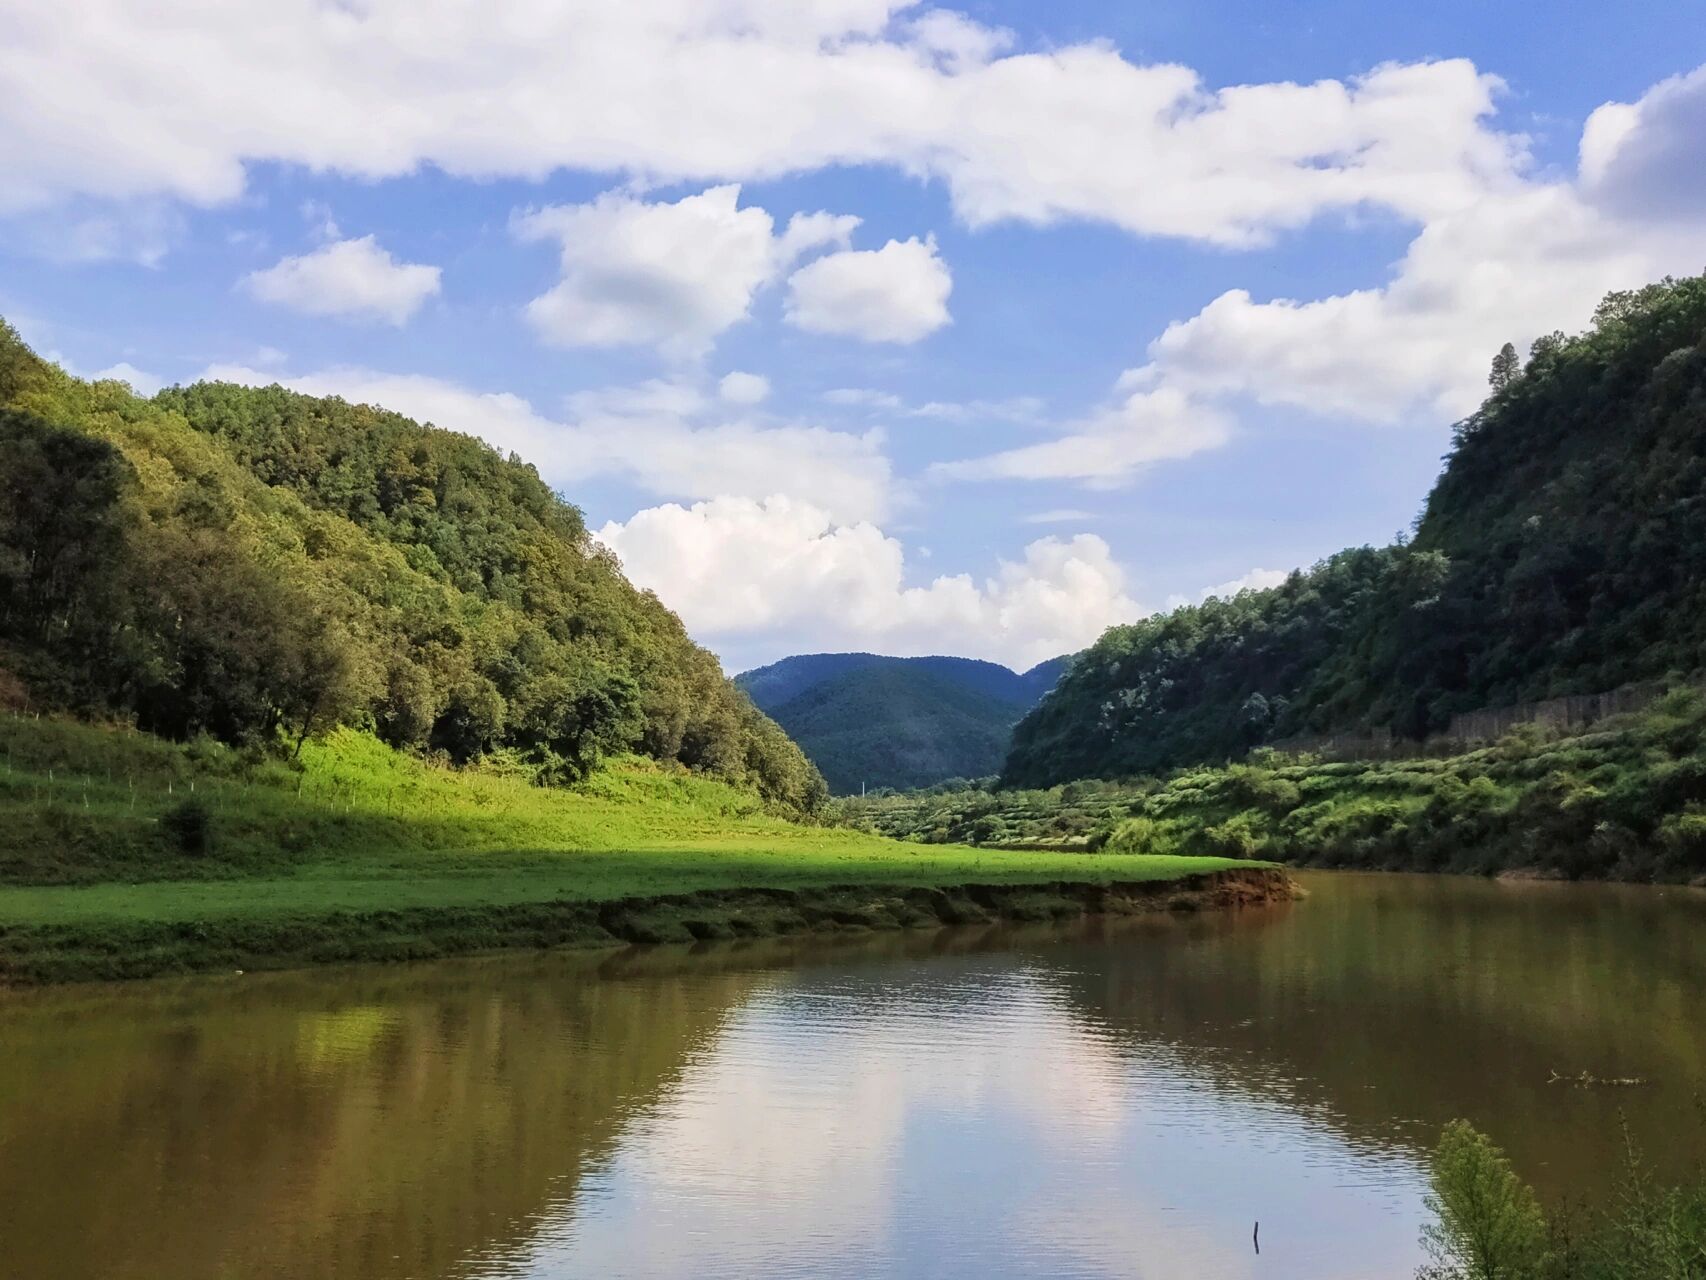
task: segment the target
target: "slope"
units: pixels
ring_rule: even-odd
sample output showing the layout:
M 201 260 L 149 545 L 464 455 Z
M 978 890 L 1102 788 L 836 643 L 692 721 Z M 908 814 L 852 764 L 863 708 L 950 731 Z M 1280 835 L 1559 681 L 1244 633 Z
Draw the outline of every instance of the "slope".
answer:
M 265 751 L 281 741 L 290 749 L 334 724 L 370 727 L 388 744 L 460 764 L 502 754 L 543 783 L 584 778 L 604 753 L 636 752 L 753 788 L 781 812 L 810 813 L 825 794 L 817 772 L 653 596 L 635 589 L 587 534 L 579 511 L 553 494 L 532 468 L 473 439 L 377 409 L 286 392 L 202 383 L 143 401 L 118 382 L 82 383 L 36 357 L 0 323 L 0 702 L 126 719 L 171 738 L 211 737 Z
M 1012 785 L 1043 786 L 1075 777 L 1113 777 L 1238 757 L 1253 746 L 1295 734 L 1382 726 L 1415 738 L 1439 729 L 1457 712 L 1687 676 L 1706 666 L 1706 278 L 1691 278 L 1606 297 L 1589 331 L 1572 339 L 1556 333 L 1536 342 L 1525 367 L 1458 428 L 1445 466 L 1409 542 L 1343 552 L 1265 592 L 1250 592 L 1108 630 L 1017 729 L 1002 778 Z

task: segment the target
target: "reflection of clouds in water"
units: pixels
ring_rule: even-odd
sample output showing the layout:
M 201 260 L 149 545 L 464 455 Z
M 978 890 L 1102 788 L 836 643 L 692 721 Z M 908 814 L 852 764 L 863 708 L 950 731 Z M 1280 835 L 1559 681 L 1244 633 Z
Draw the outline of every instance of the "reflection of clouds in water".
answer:
M 1123 1043 L 1074 1014 L 1058 991 L 1032 974 L 971 982 L 947 969 L 939 982 L 889 990 L 861 976 L 804 973 L 750 1001 L 688 1068 L 678 1088 L 634 1121 L 610 1161 L 523 1251 L 480 1272 L 488 1276 L 1033 1275 L 1327 1280 L 1408 1272 L 1414 1264 L 1419 1174 L 1407 1161 L 1353 1150 L 1287 1108 L 1216 1087 L 1165 1045 Z M 1250 1252 L 1250 1222 L 1263 1218 L 1267 1254 Z

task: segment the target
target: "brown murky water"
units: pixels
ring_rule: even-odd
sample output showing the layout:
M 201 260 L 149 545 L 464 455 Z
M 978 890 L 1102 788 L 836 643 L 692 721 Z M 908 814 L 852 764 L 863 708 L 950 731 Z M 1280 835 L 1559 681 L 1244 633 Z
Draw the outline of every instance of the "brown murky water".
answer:
M 996 930 L 505 959 L 0 995 L 0 1277 L 19 1278 L 814 1276 L 1384 1277 L 1411 1273 L 1424 1186 L 1421 1157 L 1446 1119 L 1464 1115 L 1491 1133 L 1548 1196 L 1606 1194 L 1627 1129 L 1667 1177 L 1691 1172 L 1704 1152 L 1696 1095 L 1706 1092 L 1706 893 L 1316 873 L 1308 902 L 1236 916 L 1053 930 Z M 1580 1088 L 1551 1080 L 1580 1072 L 1651 1080 L 1640 1087 Z

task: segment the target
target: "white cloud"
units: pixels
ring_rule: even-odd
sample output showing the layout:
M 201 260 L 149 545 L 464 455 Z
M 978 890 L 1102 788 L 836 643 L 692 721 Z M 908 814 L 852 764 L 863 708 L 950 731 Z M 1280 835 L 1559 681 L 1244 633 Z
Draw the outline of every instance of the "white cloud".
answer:
M 998 400 L 949 401 L 935 400 L 910 405 L 898 395 L 871 388 L 844 387 L 831 389 L 821 394 L 824 401 L 841 407 L 862 409 L 871 413 L 882 413 L 960 423 L 993 420 L 1032 424 L 1042 420 L 1045 407 L 1044 400 L 1033 396 L 1021 396 Z
M 1313 300 L 1256 299 L 1245 289 L 1228 290 L 1188 319 L 1172 324 L 1148 346 L 1147 362 L 1120 378 L 1126 401 L 1046 442 L 937 468 L 946 478 L 1076 478 L 1097 484 L 1117 483 L 1146 462 L 1185 455 L 1227 440 L 1241 408 L 1275 405 L 1360 423 L 1440 425 L 1469 413 L 1484 399 L 1490 357 L 1507 340 L 1523 350 L 1543 332 L 1583 329 L 1604 293 L 1640 286 L 1664 275 L 1695 273 L 1706 260 L 1706 201 L 1699 198 L 1706 159 L 1705 70 L 1657 86 L 1637 104 L 1602 106 L 1584 129 L 1579 178 L 1489 182 L 1477 200 L 1433 209 L 1386 284 Z M 1631 205 L 1622 192 L 1641 193 Z
M 90 372 L 83 370 L 57 350 L 50 349 L 43 352 L 43 358 L 58 366 L 71 376 L 91 381 L 115 380 L 128 384 L 133 392 L 144 397 L 151 397 L 166 385 L 166 379 L 153 373 L 139 369 L 127 362 L 121 361 L 105 368 Z
M 128 384 L 135 393 L 144 397 L 152 397 L 166 385 L 166 380 L 158 375 L 139 369 L 127 362 L 120 362 L 91 375 L 93 380 L 116 380 Z
M 870 388 L 835 388 L 822 393 L 824 401 L 838 406 L 857 407 L 878 410 L 896 410 L 904 407 L 901 398 L 893 394 Z
M 1674 221 L 1698 225 L 1706 211 L 1706 69 L 1706 65 L 1689 74 L 1671 78 L 1653 87 L 1635 104 L 1606 103 L 1587 120 L 1581 144 L 1581 173 L 1585 189 L 1593 202 L 1635 222 Z
M 78 264 L 117 262 L 156 268 L 184 238 L 186 221 L 180 209 L 162 199 L 142 199 L 113 202 L 73 199 L 55 208 L 38 208 L 0 221 L 0 230 L 13 245 L 52 262 Z M 5 198 L 0 194 L 0 213 Z
M 620 193 L 605 193 L 589 204 L 547 207 L 516 218 L 516 231 L 524 240 L 554 240 L 560 245 L 562 280 L 528 305 L 527 316 L 542 339 L 563 347 L 656 346 L 679 358 L 702 354 L 719 334 L 746 317 L 756 292 L 779 277 L 799 256 L 818 248 L 845 244 L 859 219 L 824 213 L 795 215 L 779 235 L 771 215 L 759 206 L 738 207 L 739 185 L 714 187 L 671 203 L 648 203 Z
M 229 364 L 208 369 L 203 378 L 257 385 L 276 383 L 313 395 L 338 395 L 354 403 L 372 403 L 445 428 L 478 436 L 503 451 L 518 453 L 554 485 L 569 489 L 594 476 L 619 476 L 658 498 L 696 500 L 731 494 L 757 498 L 779 490 L 815 504 L 844 522 L 884 518 L 892 499 L 893 482 L 881 432 L 847 433 L 807 424 L 760 425 L 717 419 L 710 400 L 690 384 L 662 380 L 583 393 L 570 399 L 566 420 L 551 420 L 514 394 L 479 392 L 429 376 L 388 374 L 355 368 L 333 369 L 291 377 Z
M 797 270 L 790 278 L 785 318 L 795 326 L 811 332 L 848 336 L 869 342 L 914 343 L 951 322 L 946 303 L 952 287 L 951 273 L 936 251 L 934 239 L 890 241 L 879 250 L 844 251 L 822 257 Z
M 1072 425 L 1060 437 L 978 458 L 935 464 L 930 473 L 945 480 L 1080 480 L 1099 488 L 1120 484 L 1142 468 L 1161 461 L 1180 459 L 1225 443 L 1231 427 L 1223 414 L 1167 386 L 1151 391 L 1140 390 Z
M 1244 590 L 1266 590 L 1283 584 L 1290 576 L 1289 571 L 1260 568 L 1255 568 L 1237 578 L 1201 590 L 1195 600 L 1185 595 L 1172 595 L 1167 598 L 1167 608 L 1172 609 L 1206 600 L 1212 597 L 1231 600 Z
M 724 401 L 740 405 L 756 405 L 768 398 L 771 388 L 769 380 L 761 375 L 740 371 L 731 371 L 722 378 L 718 385 L 719 394 Z
M 255 298 L 310 315 L 383 322 L 398 326 L 405 324 L 429 297 L 439 294 L 441 270 L 435 266 L 398 262 L 370 236 L 336 241 L 305 255 L 287 257 L 271 267 L 245 276 L 243 285 Z
M 369 0 L 358 6 L 279 0 L 259 24 L 243 9 L 172 0 L 142 8 L 125 0 L 13 0 L 0 76 L 0 160 L 8 176 L 0 205 L 33 208 L 79 194 L 115 199 L 162 196 L 210 206 L 242 195 L 249 165 L 268 162 L 371 179 L 408 175 L 429 164 L 458 177 L 538 179 L 561 168 L 627 175 L 646 182 L 760 180 L 837 165 L 877 164 L 944 181 L 962 221 L 1096 219 L 1134 231 L 1235 245 L 1255 243 L 1325 212 L 1373 205 L 1423 220 L 1465 207 L 1508 181 L 1523 157 L 1523 142 L 1486 128 L 1499 84 L 1464 60 L 1381 67 L 1355 80 L 1209 87 L 1188 67 L 1130 62 L 1107 42 L 1013 51 L 1011 38 L 952 12 L 893 20 L 915 6 L 896 1 L 663 0 L 616 6 L 581 0 L 509 10 L 496 22 L 486 5 Z
M 870 522 L 840 523 L 818 506 L 783 495 L 762 499 L 723 497 L 685 507 L 673 504 L 642 510 L 625 522 L 610 522 L 596 534 L 619 555 L 629 576 L 678 612 L 694 635 L 725 650 L 762 641 L 768 655 L 826 647 L 841 649 L 868 646 L 899 654 L 951 652 L 1025 666 L 1085 646 L 1113 621 L 1129 620 L 1141 612 L 1124 591 L 1124 575 L 1103 539 L 1083 534 L 1070 539 L 1044 538 L 1028 545 L 1021 560 L 1000 562 L 994 574 L 980 583 L 967 574 L 938 577 L 924 586 L 907 587 L 903 545 Z

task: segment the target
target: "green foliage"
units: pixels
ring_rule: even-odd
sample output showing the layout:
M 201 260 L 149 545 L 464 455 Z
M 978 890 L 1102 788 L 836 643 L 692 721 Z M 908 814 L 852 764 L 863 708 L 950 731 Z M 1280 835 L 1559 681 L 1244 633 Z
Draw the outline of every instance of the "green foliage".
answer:
M 1502 1152 L 1464 1120 L 1447 1124 L 1432 1158 L 1431 1191 L 1424 1204 L 1435 1220 L 1424 1227 L 1422 1242 L 1433 1264 L 1418 1274 L 1432 1280 L 1537 1280 L 1549 1260 L 1547 1223 L 1534 1192 L 1516 1176 Z
M 1521 375 L 1522 363 L 1513 345 L 1507 341 L 1494 357 L 1489 374 L 1488 384 L 1495 393 L 1505 390 Z
M 994 663 L 947 657 L 896 658 L 865 654 L 824 654 L 793 657 L 736 677 L 761 708 L 775 718 L 822 771 L 833 793 L 849 795 L 865 789 L 921 787 L 955 777 L 982 776 L 997 772 L 1006 753 L 1014 723 L 1051 687 L 1067 660 L 1059 658 L 1020 675 Z
M 673 762 L 612 756 L 573 786 L 541 787 L 525 751 L 510 747 L 462 768 L 418 757 L 346 726 L 309 740 L 296 756 L 232 748 L 207 737 L 177 744 L 126 727 L 6 714 L 0 722 L 0 979 L 140 976 L 182 968 L 414 957 L 500 946 L 614 941 L 601 903 L 670 923 L 617 932 L 632 940 L 688 940 L 703 925 L 724 936 L 851 924 L 872 927 L 988 918 L 964 895 L 935 892 L 977 886 L 1059 886 L 1172 880 L 1232 865 L 1182 857 L 1084 857 L 1059 851 L 986 853 L 962 846 L 907 844 L 777 817 L 757 794 Z M 927 889 L 948 913 L 899 918 L 870 908 L 885 888 Z M 737 906 L 680 903 L 684 895 L 744 894 Z M 789 898 L 797 890 L 822 895 L 808 913 Z M 195 831 L 217 835 L 197 849 Z
M 1080 782 L 1038 790 L 947 788 L 841 802 L 835 812 L 849 824 L 905 839 L 939 838 L 1021 846 L 1262 858 L 1309 866 L 1489 872 L 1521 868 L 1559 877 L 1706 882 L 1706 696 L 1687 688 L 1668 695 L 1646 710 L 1568 737 L 1524 727 L 1488 747 L 1444 757 L 1332 763 L 1268 750 L 1258 763 L 1180 770 L 1162 779 Z
M 1431 1261 L 1417 1272 L 1417 1280 L 1663 1280 L 1699 1280 L 1706 1275 L 1706 1177 L 1681 1187 L 1659 1187 L 1646 1171 L 1633 1144 L 1628 1144 L 1617 1197 L 1611 1205 L 1580 1220 L 1566 1210 L 1548 1217 L 1531 1188 L 1518 1177 L 1501 1150 L 1464 1120 L 1447 1125 L 1431 1160 L 1432 1191 L 1425 1203 L 1434 1220 L 1424 1225 L 1421 1241 Z
M 1119 821 L 1097 846 L 1107 852 L 1149 854 L 1172 853 L 1172 846 L 1161 823 L 1147 817 L 1135 817 Z
M 170 808 L 160 818 L 161 826 L 177 849 L 186 855 L 200 856 L 209 850 L 212 816 L 206 805 L 192 797 Z
M 1706 276 L 1607 297 L 1590 333 L 1541 339 L 1518 377 L 1505 352 L 1490 400 L 1456 429 L 1453 449 L 1408 543 L 1341 552 L 1269 591 L 1249 591 L 1107 631 L 1017 728 L 1002 778 L 1010 785 L 1038 787 L 1086 776 L 1110 778 L 1243 757 L 1252 747 L 1294 736 L 1381 727 L 1414 739 L 1442 729 L 1457 712 L 1673 678 L 1706 665 Z
M 519 752 L 546 784 L 584 779 L 605 755 L 638 752 L 753 788 L 780 812 L 811 814 L 826 796 L 821 776 L 654 597 L 628 584 L 613 557 L 589 539 L 580 512 L 551 492 L 532 468 L 473 439 L 374 408 L 270 389 L 199 383 L 143 401 L 115 382 L 83 383 L 36 359 L 8 328 L 0 333 L 0 615 L 0 665 L 31 706 L 129 718 L 153 733 L 300 749 L 304 742 L 338 724 L 371 728 L 390 744 L 466 763 L 504 749 Z

